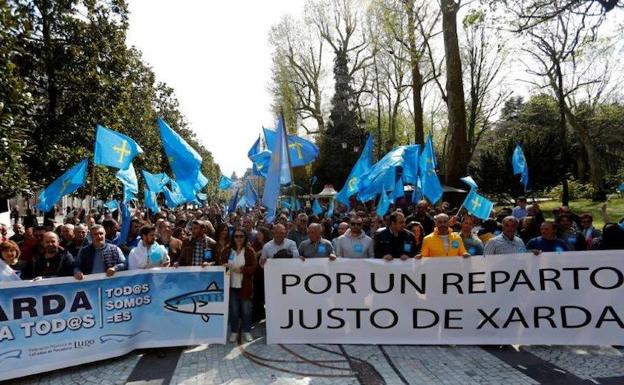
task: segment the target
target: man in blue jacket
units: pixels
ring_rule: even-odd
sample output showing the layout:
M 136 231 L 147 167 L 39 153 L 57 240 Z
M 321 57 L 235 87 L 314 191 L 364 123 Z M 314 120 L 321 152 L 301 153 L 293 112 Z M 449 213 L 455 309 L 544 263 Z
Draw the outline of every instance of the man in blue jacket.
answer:
M 106 242 L 106 233 L 103 226 L 99 225 L 94 225 L 90 230 L 92 239 L 92 243 L 82 248 L 76 257 L 74 263 L 74 277 L 78 280 L 82 280 L 84 274 L 106 273 L 107 276 L 112 276 L 118 271 L 126 270 L 126 260 L 120 248 L 113 244 Z

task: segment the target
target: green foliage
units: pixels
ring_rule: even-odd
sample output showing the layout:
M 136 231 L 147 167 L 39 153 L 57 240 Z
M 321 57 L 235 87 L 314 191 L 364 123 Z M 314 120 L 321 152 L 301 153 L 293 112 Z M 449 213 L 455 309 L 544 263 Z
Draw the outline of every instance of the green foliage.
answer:
M 580 199 L 590 199 L 595 195 L 595 190 L 590 183 L 582 183 L 578 181 L 573 178 L 568 178 L 569 199 L 575 200 Z M 557 185 L 546 191 L 545 197 L 546 196 L 556 200 L 560 200 L 562 195 L 562 185 Z
M 354 101 L 354 92 L 350 84 L 351 80 L 347 64 L 348 60 L 346 52 L 340 51 L 336 53 L 334 65 L 335 93 L 331 101 L 332 107 L 328 129 L 320 135 L 320 142 L 319 146 L 320 152 L 315 174 L 318 178 L 321 186 L 325 184 L 332 184 L 337 190 L 341 187 L 360 154 L 352 151 L 345 151 L 342 147 L 342 143 L 347 143 L 348 147 L 357 146 L 362 148 L 366 135 L 363 129 L 359 126 Z
M 0 197 L 9 197 L 25 188 L 39 189 L 46 186 L 68 168 L 82 159 L 93 155 L 96 124 L 100 124 L 133 137 L 146 152 L 133 162 L 138 173 L 143 168 L 153 172 L 170 171 L 163 152 L 156 123 L 157 117 L 161 116 L 203 156 L 203 172 L 215 184 L 220 172 L 210 153 L 197 140 L 179 109 L 179 104 L 172 89 L 165 84 L 157 82 L 153 71 L 144 63 L 138 50 L 126 47 L 126 34 L 128 27 L 128 12 L 126 2 L 122 0 L 95 2 L 88 0 L 76 0 L 59 2 L 0 0 L 0 40 L 10 43 L 0 45 L 0 66 L 11 71 L 0 71 L 0 103 L 7 108 L 0 108 L 0 138 L 7 137 L 12 142 L 1 150 L 0 165 L 4 171 L 0 181 Z M 98 166 L 94 177 L 91 166 L 87 185 L 77 193 L 83 196 L 93 191 L 96 197 L 107 200 L 110 196 L 121 198 L 122 185 L 114 176 L 115 170 Z M 206 193 L 215 196 L 216 187 L 211 186 Z

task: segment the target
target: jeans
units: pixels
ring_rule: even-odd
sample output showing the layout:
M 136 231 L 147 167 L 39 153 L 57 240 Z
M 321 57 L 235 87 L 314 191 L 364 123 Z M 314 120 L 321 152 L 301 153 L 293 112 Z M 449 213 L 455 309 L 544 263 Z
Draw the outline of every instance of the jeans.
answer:
M 239 327 L 242 317 L 242 332 L 250 332 L 251 327 L 252 304 L 251 299 L 240 299 L 239 294 L 241 289 L 237 288 L 230 288 L 229 301 L 229 317 L 230 329 L 232 333 L 238 333 Z

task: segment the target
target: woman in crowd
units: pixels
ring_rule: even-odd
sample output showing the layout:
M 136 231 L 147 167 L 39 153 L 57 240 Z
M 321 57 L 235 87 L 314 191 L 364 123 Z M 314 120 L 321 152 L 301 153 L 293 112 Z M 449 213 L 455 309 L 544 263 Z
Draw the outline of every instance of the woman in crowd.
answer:
M 418 222 L 416 221 L 411 221 L 407 226 L 407 230 L 413 233 L 415 238 L 415 242 L 416 254 L 420 254 L 422 243 L 424 236 L 424 229 L 422 225 Z
M 228 255 L 224 253 L 230 245 L 231 240 L 228 226 L 223 223 L 218 225 L 215 231 L 215 237 L 216 242 L 212 248 L 212 252 L 214 260 L 219 264 L 222 264 L 218 262 L 227 260 Z
M 255 252 L 248 244 L 248 240 L 247 233 L 241 228 L 237 228 L 233 234 L 230 246 L 223 254 L 228 256 L 226 261 L 219 261 L 229 269 L 230 273 L 229 316 L 229 321 L 231 334 L 229 340 L 231 342 L 236 342 L 238 338 L 239 326 L 242 331 L 242 336 L 243 342 L 250 342 L 254 339 L 251 334 L 252 310 L 253 282 L 255 272 L 257 264 Z
M 20 281 L 20 277 L 14 269 L 18 263 L 20 254 L 20 250 L 16 243 L 12 241 L 5 241 L 0 244 L 0 282 Z

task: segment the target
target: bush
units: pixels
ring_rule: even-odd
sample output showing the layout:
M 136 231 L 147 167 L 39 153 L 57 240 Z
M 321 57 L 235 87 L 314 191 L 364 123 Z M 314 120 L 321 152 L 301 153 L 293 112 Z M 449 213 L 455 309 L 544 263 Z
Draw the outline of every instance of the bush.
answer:
M 573 178 L 568 179 L 569 197 L 570 200 L 583 199 L 592 199 L 596 191 L 589 183 L 585 184 L 578 181 Z M 546 191 L 546 195 L 551 198 L 555 200 L 560 200 L 562 191 L 562 185 L 560 184 Z

